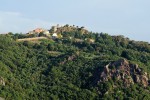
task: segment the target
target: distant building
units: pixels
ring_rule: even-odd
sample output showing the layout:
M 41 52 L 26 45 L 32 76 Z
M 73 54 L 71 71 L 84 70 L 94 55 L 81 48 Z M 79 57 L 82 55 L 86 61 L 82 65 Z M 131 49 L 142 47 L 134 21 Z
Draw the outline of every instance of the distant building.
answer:
M 58 37 L 57 33 L 53 33 L 52 38 L 55 39 Z
M 34 30 L 35 33 L 39 33 L 45 31 L 41 28 L 38 28 Z
M 47 35 L 45 36 L 50 36 L 50 34 L 48 30 L 43 31 L 43 34 Z

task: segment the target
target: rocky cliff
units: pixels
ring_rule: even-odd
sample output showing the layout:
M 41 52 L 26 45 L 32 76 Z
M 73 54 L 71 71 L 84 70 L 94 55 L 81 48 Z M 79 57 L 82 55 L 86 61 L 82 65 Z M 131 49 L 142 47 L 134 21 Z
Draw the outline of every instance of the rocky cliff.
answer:
M 113 62 L 105 66 L 103 70 L 100 74 L 100 80 L 97 82 L 104 82 L 109 80 L 110 79 L 117 80 L 115 81 L 120 80 L 122 80 L 125 86 L 130 86 L 132 84 L 138 83 L 143 85 L 145 87 L 149 85 L 150 84 L 149 81 L 150 79 L 148 74 L 136 64 L 133 64 L 128 61 L 125 59 L 120 59 L 120 60 Z

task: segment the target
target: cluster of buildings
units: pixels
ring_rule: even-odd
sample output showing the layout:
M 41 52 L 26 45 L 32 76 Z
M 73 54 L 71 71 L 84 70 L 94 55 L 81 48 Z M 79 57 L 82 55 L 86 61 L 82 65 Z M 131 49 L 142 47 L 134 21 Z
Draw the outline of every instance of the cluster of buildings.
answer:
M 50 30 L 48 30 L 41 28 L 37 28 L 32 31 L 29 31 L 27 34 L 31 37 L 39 37 L 43 36 L 55 38 L 61 38 L 62 37 L 61 33 L 66 32 L 74 32 L 78 31 L 82 34 L 88 34 L 88 31 L 83 27 L 77 27 L 79 26 L 75 27 L 74 25 L 72 26 L 70 26 L 67 24 L 63 26 L 59 26 L 59 24 L 55 25 L 57 26 L 52 26 Z M 89 40 L 92 41 L 93 43 L 93 40 Z
M 41 28 L 37 28 L 32 31 L 30 31 L 26 34 L 30 35 L 34 35 L 38 37 L 39 35 L 40 37 L 40 34 L 44 35 L 48 37 L 58 38 L 58 35 L 57 30 L 59 26 L 58 25 L 56 26 L 51 26 L 53 27 L 49 30 L 48 30 Z

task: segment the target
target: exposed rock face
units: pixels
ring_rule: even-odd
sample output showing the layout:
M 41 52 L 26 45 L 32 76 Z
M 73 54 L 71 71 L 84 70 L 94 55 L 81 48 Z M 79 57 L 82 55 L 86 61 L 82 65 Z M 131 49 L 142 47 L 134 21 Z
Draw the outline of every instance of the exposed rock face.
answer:
M 0 97 L 0 100 L 6 100 L 4 98 Z
M 133 64 L 129 63 L 126 59 L 121 59 L 115 62 L 113 62 L 105 66 L 103 71 L 101 72 L 100 77 L 100 81 L 98 82 L 104 82 L 109 80 L 110 79 L 123 80 L 123 82 L 126 86 L 130 86 L 132 84 L 137 83 L 141 84 L 145 87 L 149 85 L 149 81 L 148 83 L 149 79 L 148 74 L 145 72 L 140 68 L 139 68 L 137 64 Z
M 3 77 L 0 77 L 0 85 L 1 85 L 5 86 L 5 82 Z
M 77 26 L 78 27 L 66 25 L 65 26 L 57 27 L 56 31 L 55 32 L 57 33 L 70 32 L 78 31 L 82 33 L 83 34 L 88 34 L 89 33 L 88 30 L 87 31 L 84 27 L 80 27 L 80 28 Z
M 62 65 L 64 64 L 68 61 L 71 61 L 75 59 L 76 57 L 76 55 L 72 55 L 68 57 L 63 61 L 59 63 Z

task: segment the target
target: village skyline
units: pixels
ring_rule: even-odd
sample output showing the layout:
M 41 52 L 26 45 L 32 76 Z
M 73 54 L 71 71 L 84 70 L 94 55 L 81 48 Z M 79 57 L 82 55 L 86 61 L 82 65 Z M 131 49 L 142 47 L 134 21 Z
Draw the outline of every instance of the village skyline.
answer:
M 30 0 L 25 1 L 21 1 L 17 0 L 10 1 L 6 0 L 2 0 L 0 6 L 0 26 L 1 28 L 0 33 L 5 33 L 9 32 L 20 33 L 20 32 L 24 33 L 28 32 L 28 31 L 39 27 L 42 28 L 48 29 L 52 26 L 58 24 L 63 25 L 67 24 L 72 25 L 82 26 L 86 27 L 89 31 L 98 32 L 102 32 L 107 33 L 111 35 L 123 35 L 132 39 L 142 41 L 146 41 L 150 42 L 149 38 L 149 30 L 150 22 L 149 18 L 150 14 L 149 10 L 150 8 L 149 6 L 150 2 L 149 0 L 140 1 L 134 0 L 117 0 L 113 1 L 107 0 L 95 0 L 89 1 L 85 0 L 79 1 L 80 0 L 73 1 L 67 0 L 63 1 L 55 0 L 42 0 L 34 1 L 36 0 L 28 1 Z

